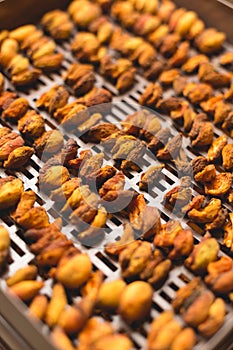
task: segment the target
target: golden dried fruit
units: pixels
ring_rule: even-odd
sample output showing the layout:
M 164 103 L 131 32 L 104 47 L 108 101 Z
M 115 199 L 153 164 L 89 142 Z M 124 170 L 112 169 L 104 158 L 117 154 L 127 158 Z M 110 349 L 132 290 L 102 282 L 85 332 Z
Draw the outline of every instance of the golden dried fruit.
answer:
M 2 116 L 3 118 L 8 119 L 13 122 L 16 121 L 22 117 L 27 111 L 29 104 L 26 98 L 18 98 L 12 102 L 7 109 L 4 110 Z
M 180 16 L 177 23 L 175 28 L 175 32 L 182 36 L 186 35 L 189 31 L 194 23 L 197 19 L 197 14 L 193 11 L 187 11 L 182 15 Z
M 201 54 L 190 57 L 184 64 L 183 63 L 182 70 L 189 74 L 193 73 L 197 71 L 200 65 L 201 64 L 209 61 L 207 57 L 208 56 L 202 55 L 204 54 Z
M 48 112 L 52 115 L 60 108 L 64 107 L 67 104 L 69 96 L 69 93 L 66 88 L 62 85 L 58 85 L 56 84 L 49 90 L 42 94 L 38 100 L 36 102 L 37 107 L 42 107 L 48 110 Z
M 131 350 L 133 349 L 133 345 L 131 341 L 126 335 L 122 334 L 114 334 L 112 335 L 107 335 L 104 337 L 102 337 L 95 342 L 95 350 L 109 350 L 107 349 L 111 348 L 111 350 L 118 350 L 119 348 L 122 350 Z
M 77 1 L 72 1 L 68 8 L 68 12 L 71 16 L 75 23 L 77 25 L 82 28 L 87 28 L 89 24 L 95 20 L 96 19 L 100 17 L 101 13 L 101 9 L 98 5 L 87 0 L 81 0 Z
M 14 56 L 7 66 L 7 70 L 10 72 L 11 76 L 16 75 L 25 71 L 26 70 L 28 70 L 30 66 L 30 62 L 28 58 L 25 57 L 20 54 L 16 54 L 18 55 Z
M 194 177 L 195 181 L 203 183 L 210 182 L 215 178 L 216 174 L 216 169 L 214 165 L 213 164 L 209 164 L 211 165 L 208 165 L 202 170 L 196 174 L 195 175 Z
M 36 26 L 31 24 L 27 24 L 29 25 L 24 25 L 19 27 L 15 29 L 10 32 L 10 38 L 12 38 L 20 42 L 22 41 L 32 34 L 36 31 Z
M 105 246 L 105 250 L 108 254 L 113 255 L 119 255 L 121 251 L 123 251 L 127 245 L 133 241 L 134 239 L 134 232 L 130 224 L 125 224 L 124 231 L 122 235 L 120 240 L 113 243 L 109 243 Z
M 220 50 L 226 38 L 226 36 L 224 33 L 220 32 L 213 28 L 209 28 L 207 29 L 206 29 L 199 35 L 195 38 L 195 42 L 198 48 L 202 53 L 211 54 L 216 52 Z
M 41 24 L 50 34 L 54 39 L 59 40 L 64 40 L 69 38 L 71 34 L 73 28 L 73 24 L 71 21 L 67 12 L 63 11 L 57 9 L 46 13 L 42 18 L 41 20 Z
M 52 154 L 56 154 L 62 147 L 64 143 L 64 141 L 63 136 L 61 132 L 57 130 L 51 130 L 43 133 L 42 136 L 37 139 L 34 144 L 36 151 L 40 157 L 44 154 L 46 157 L 47 153 Z
M 11 78 L 13 84 L 18 87 L 25 86 L 29 86 L 35 83 L 41 74 L 41 71 L 38 69 L 29 69 L 31 70 L 26 70 L 22 72 L 12 76 L 12 80 Z
M 208 204 L 203 208 L 201 208 L 202 203 L 204 198 L 201 198 L 200 206 L 192 208 L 188 213 L 188 217 L 194 221 L 197 222 L 204 223 L 208 223 L 213 221 L 221 208 L 221 200 L 214 198 L 212 198 Z
M 14 132 L 11 132 L 1 137 L 0 142 L 0 160 L 7 160 L 12 151 L 16 150 L 17 148 L 22 146 L 24 145 L 24 141 L 20 135 Z
M 21 146 L 23 147 L 19 147 L 11 152 L 7 160 L 7 161 L 4 162 L 4 167 L 8 169 L 16 169 L 24 167 L 28 162 L 31 157 L 34 153 L 34 149 L 30 147 L 26 146 Z
M 33 65 L 37 68 L 43 70 L 41 71 L 50 72 L 56 71 L 55 72 L 61 68 L 62 62 L 64 57 L 63 54 L 59 53 L 51 53 L 39 57 L 33 60 Z
M 55 276 L 57 280 L 61 283 L 67 288 L 78 288 L 90 278 L 92 270 L 92 264 L 88 255 L 86 254 L 77 254 L 70 257 L 68 256 L 61 259 L 58 265 Z
M 36 266 L 34 265 L 28 265 L 28 266 L 18 269 L 14 274 L 6 279 L 6 284 L 10 287 L 19 282 L 27 280 L 32 280 L 36 279 L 38 270 Z
M 98 298 L 97 301 L 97 306 L 101 309 L 106 310 L 111 312 L 115 312 L 117 310 L 119 303 L 120 298 L 122 293 L 126 286 L 126 283 L 122 280 L 120 279 L 112 281 L 106 282 L 100 287 Z
M 47 308 L 48 302 L 47 296 L 43 295 L 37 295 L 32 301 L 29 307 L 29 314 L 30 316 L 40 320 L 43 320 L 45 313 Z
M 221 327 L 223 325 L 224 319 L 226 312 L 226 308 L 223 299 L 219 298 L 217 298 L 212 304 L 209 309 L 209 311 L 207 319 L 202 323 L 198 326 L 198 330 L 204 337 L 208 337 L 208 338 L 215 334 Z
M 51 327 L 55 326 L 58 322 L 60 316 L 68 302 L 67 299 L 64 288 L 61 284 L 56 284 L 53 286 L 51 299 L 48 305 L 45 316 L 45 321 L 48 326 Z
M 146 88 L 142 95 L 140 96 L 139 103 L 142 105 L 148 106 L 155 107 L 158 102 L 162 97 L 163 91 L 161 87 L 158 83 L 150 83 Z
M 10 287 L 10 289 L 9 289 L 12 294 L 17 296 L 19 298 L 24 301 L 27 301 L 34 298 L 43 287 L 44 286 L 44 282 L 42 281 L 29 280 L 25 281 L 22 281 L 17 283 Z
M 18 52 L 19 46 L 16 40 L 11 38 L 7 38 L 1 43 L 0 58 L 0 64 L 5 67 L 7 67 L 7 66 L 14 56 L 16 56 Z
M 196 335 L 193 329 L 188 327 L 186 328 L 184 328 L 175 338 L 171 346 L 171 350 L 192 350 L 195 345 L 196 341 Z
M 159 79 L 160 83 L 166 86 L 172 85 L 172 84 L 176 77 L 178 77 L 180 73 L 179 70 L 174 68 L 175 69 L 166 70 L 160 74 Z
M 183 91 L 183 95 L 189 99 L 193 104 L 199 104 L 203 101 L 208 100 L 213 94 L 213 89 L 208 84 L 204 84 L 188 83 L 184 89 Z
M 152 288 L 148 283 L 141 281 L 136 281 L 128 285 L 122 292 L 119 304 L 119 313 L 126 322 L 131 323 L 139 321 L 142 322 L 149 315 L 152 303 L 153 292 Z
M 59 165 L 55 165 L 48 168 L 49 169 L 44 169 L 42 168 L 39 173 L 39 185 L 42 190 L 50 190 L 58 187 L 70 179 L 70 175 L 69 172 L 66 167 Z
M 222 154 L 223 164 L 222 162 L 223 167 L 227 170 L 231 170 L 233 167 L 233 144 L 227 144 L 229 145 L 225 145 L 222 150 Z
M 14 178 L 13 176 L 8 176 L 10 177 L 2 178 L 0 180 L 0 209 L 7 209 L 17 204 L 20 199 L 21 195 L 23 192 L 23 184 L 21 180 L 19 179 Z
M 194 120 L 191 131 L 190 131 L 189 135 L 192 140 L 192 146 L 199 147 L 204 147 L 211 144 L 213 140 L 214 134 L 213 127 L 212 123 L 203 120 L 204 118 L 202 120 L 202 115 L 197 115 L 195 119 Z
M 200 80 L 201 81 L 205 83 L 210 85 L 215 88 L 220 88 L 224 87 L 229 86 L 231 81 L 231 77 L 229 74 L 225 74 L 217 71 L 213 66 L 213 65 L 208 62 L 203 62 L 199 67 L 198 76 Z
M 189 257 L 186 259 L 185 264 L 188 268 L 195 272 L 201 272 L 206 271 L 207 268 L 209 264 L 217 259 L 220 247 L 216 239 L 214 238 L 204 237 L 200 243 L 194 247 L 194 249 Z
M 206 183 L 205 186 L 205 193 L 208 194 L 216 196 L 220 196 L 220 197 L 224 195 L 230 190 L 232 183 L 232 174 L 230 173 L 219 173 L 221 174 L 217 174 L 215 178 L 209 183 Z
M 220 159 L 222 154 L 223 150 L 227 144 L 227 140 L 228 140 L 226 135 L 222 135 L 213 141 L 208 151 L 208 161 L 213 162 L 214 162 Z
M 26 138 L 32 139 L 33 140 L 39 138 L 45 131 L 45 122 L 43 117 L 35 112 L 33 109 L 32 111 L 28 111 L 18 122 L 18 129 L 22 135 Z

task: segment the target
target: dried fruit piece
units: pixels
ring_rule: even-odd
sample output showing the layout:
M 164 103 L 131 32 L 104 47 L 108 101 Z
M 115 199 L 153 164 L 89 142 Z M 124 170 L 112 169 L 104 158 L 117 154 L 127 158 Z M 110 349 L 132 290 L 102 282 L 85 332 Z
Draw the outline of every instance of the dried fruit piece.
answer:
M 198 76 L 200 80 L 201 81 L 210 85 L 215 88 L 220 88 L 225 87 L 230 85 L 231 80 L 231 76 L 228 74 L 221 73 L 216 70 L 210 63 L 206 62 L 204 63 L 202 63 L 199 67 Z
M 117 310 L 119 303 L 121 295 L 126 286 L 126 283 L 122 280 L 120 279 L 112 281 L 106 282 L 100 287 L 100 289 L 97 301 L 97 307 L 101 308 L 102 310 L 106 310 L 110 312 L 114 312 Z
M 86 254 L 82 254 L 78 252 L 73 252 L 73 253 L 68 250 L 66 254 L 60 260 L 55 273 L 55 276 L 58 281 L 63 284 L 64 287 L 69 288 L 78 288 L 88 280 L 91 275 L 92 269 L 92 264 L 88 255 Z
M 56 130 L 51 130 L 43 133 L 42 136 L 37 139 L 34 144 L 37 153 L 41 158 L 42 154 L 45 158 L 47 154 L 56 154 L 62 147 L 64 142 L 62 133 L 60 131 Z
M 184 71 L 189 74 L 196 72 L 201 64 L 209 61 L 207 56 L 203 55 L 204 54 L 200 54 L 191 57 L 183 64 L 182 69 Z
M 212 336 L 220 329 L 223 324 L 226 311 L 225 303 L 224 303 L 223 299 L 219 298 L 217 298 L 212 304 L 209 309 L 209 311 L 207 319 L 202 323 L 198 326 L 198 330 L 204 337 L 208 337 L 208 338 Z
M 27 280 L 32 280 L 36 279 L 38 270 L 36 266 L 34 265 L 28 265 L 28 266 L 18 269 L 14 274 L 6 279 L 6 284 L 10 287 L 19 282 Z
M 212 123 L 205 121 L 206 119 L 205 115 L 199 115 L 198 114 L 194 120 L 192 128 L 189 134 L 189 135 L 192 140 L 192 146 L 199 147 L 203 147 L 208 145 L 212 143 L 214 135 L 213 127 Z
M 48 326 L 51 327 L 55 326 L 58 322 L 60 316 L 62 312 L 67 304 L 67 299 L 64 288 L 61 284 L 56 284 L 53 286 L 51 299 L 48 305 L 45 316 L 45 321 Z
M 139 103 L 142 105 L 153 107 L 155 107 L 157 103 L 162 97 L 163 91 L 161 87 L 158 83 L 150 83 L 146 88 L 142 95 L 140 96 Z
M 22 281 L 17 283 L 10 287 L 10 289 L 9 289 L 11 293 L 19 298 L 24 301 L 27 301 L 34 298 L 43 287 L 44 286 L 44 282 L 42 281 L 26 280 L 28 281 Z
M 122 292 L 119 304 L 119 313 L 126 322 L 131 323 L 138 321 L 142 321 L 148 317 L 151 307 L 152 301 L 153 291 L 151 287 L 148 283 L 140 281 L 136 281 L 128 285 Z
M 11 152 L 7 160 L 7 161 L 4 162 L 4 167 L 8 169 L 14 169 L 21 168 L 26 165 L 31 157 L 34 153 L 34 149 L 30 147 L 26 146 L 21 146 L 23 147 L 19 147 Z
M 195 272 L 200 273 L 205 272 L 207 268 L 210 263 L 217 260 L 218 255 L 220 247 L 216 239 L 208 236 L 205 236 L 200 243 L 195 246 L 190 256 L 186 259 L 185 264 L 188 268 Z
M 160 83 L 166 86 L 172 85 L 173 81 L 178 77 L 180 73 L 179 70 L 174 68 L 175 69 L 166 70 L 160 74 L 159 79 Z
M 77 25 L 82 28 L 87 28 L 89 24 L 95 20 L 96 19 L 100 17 L 101 13 L 101 8 L 96 4 L 86 0 L 81 0 L 77 1 L 72 1 L 68 8 L 68 12 L 74 21 L 76 25 Z
M 152 154 L 156 154 L 159 148 L 162 148 L 168 141 L 171 135 L 170 130 L 167 126 L 166 128 L 162 128 L 161 130 L 157 132 L 155 136 L 153 137 L 148 145 L 148 148 L 154 153 Z
M 188 83 L 183 91 L 183 95 L 189 99 L 193 104 L 199 104 L 203 101 L 208 100 L 213 94 L 213 89 L 208 84 L 204 84 Z
M 195 42 L 198 48 L 202 53 L 211 54 L 216 52 L 220 50 L 226 38 L 226 36 L 224 33 L 220 32 L 213 28 L 209 28 L 207 29 L 206 29 L 199 35 L 195 38 Z
M 218 260 L 209 264 L 207 269 L 208 273 L 209 274 L 205 277 L 205 281 L 211 288 L 215 293 L 226 294 L 230 293 L 232 291 L 233 287 L 233 282 L 232 284 L 233 278 L 233 263 L 231 258 L 227 256 L 223 256 Z
M 16 150 L 17 148 L 22 146 L 24 145 L 24 141 L 20 135 L 14 132 L 11 132 L 1 137 L 0 142 L 0 160 L 7 160 L 12 151 Z
M 158 150 L 157 154 L 157 158 L 160 160 L 165 160 L 176 159 L 180 152 L 180 150 L 182 146 L 182 134 L 178 133 L 180 134 L 178 134 L 170 139 L 164 148 Z
M 108 254 L 113 255 L 119 255 L 121 251 L 123 251 L 127 245 L 128 244 L 134 240 L 134 232 L 130 224 L 125 224 L 124 231 L 122 235 L 120 240 L 112 243 L 108 243 L 105 247 L 105 250 Z
M 41 20 L 41 24 L 50 34 L 54 39 L 60 40 L 64 40 L 69 38 L 71 34 L 73 28 L 73 24 L 70 20 L 69 15 L 64 11 L 58 10 L 54 10 L 49 12 L 48 12 L 43 16 Z
M 33 85 L 37 80 L 41 74 L 41 70 L 37 69 L 30 69 L 28 70 L 27 70 L 12 76 L 12 80 L 11 78 L 13 84 L 18 87 L 27 86 Z
M 17 204 L 20 199 L 21 195 L 23 192 L 23 184 L 21 180 L 13 177 L 14 176 L 8 176 L 10 177 L 2 178 L 0 180 L 0 209 L 7 209 Z
M 37 68 L 43 70 L 41 71 L 50 72 L 56 71 L 55 72 L 61 68 L 62 62 L 64 57 L 63 54 L 59 53 L 50 53 L 52 54 L 47 54 L 37 58 L 33 60 L 33 65 Z
M 224 238 L 223 242 L 225 246 L 233 251 L 233 213 L 230 213 L 228 222 L 224 225 Z
M 217 139 L 213 141 L 208 151 L 208 161 L 213 162 L 217 161 L 220 159 L 224 149 L 227 144 L 227 140 L 228 140 L 226 135 L 222 135 L 217 138 Z
M 48 302 L 47 296 L 43 295 L 37 295 L 32 301 L 29 307 L 29 314 L 30 316 L 40 320 L 43 320 L 45 313 L 47 308 Z
M 203 183 L 210 182 L 215 178 L 216 174 L 216 169 L 214 165 L 212 164 L 208 165 L 204 168 L 204 169 L 197 173 L 196 173 L 194 177 L 195 181 Z
M 49 90 L 42 94 L 38 100 L 36 102 L 37 107 L 42 107 L 48 110 L 51 115 L 55 113 L 57 109 L 64 107 L 68 101 L 69 95 L 69 93 L 66 88 L 62 85 L 58 85 L 56 84 Z
M 23 136 L 32 140 L 34 140 L 40 137 L 45 131 L 45 122 L 43 117 L 35 112 L 36 111 L 32 110 L 26 113 L 18 122 L 18 129 Z
M 165 201 L 174 206 L 175 206 L 176 211 L 177 209 L 179 210 L 181 206 L 183 206 L 187 204 L 190 200 L 192 195 L 191 184 L 191 178 L 188 176 L 184 177 L 182 177 L 180 181 L 180 186 L 176 186 L 170 190 L 170 191 L 165 194 Z
M 231 170 L 233 167 L 233 144 L 227 144 L 229 145 L 225 145 L 222 150 L 222 154 L 223 164 L 222 162 L 223 167 L 227 170 Z
M 205 193 L 208 194 L 216 196 L 220 196 L 220 197 L 224 195 L 230 190 L 232 183 L 232 174 L 230 173 L 219 173 L 221 174 L 217 174 L 215 178 L 209 183 L 206 183 L 205 186 Z
M 13 122 L 17 121 L 19 119 L 25 114 L 27 110 L 29 105 L 28 101 L 24 98 L 17 98 L 3 111 L 2 116 L 3 118 L 8 119 Z
M 142 173 L 141 178 L 139 184 L 139 189 L 144 191 L 148 191 L 148 189 L 154 187 L 155 183 L 159 178 L 161 176 L 161 172 L 164 167 L 164 164 L 161 165 L 153 166 L 152 166 L 144 173 Z
M 203 201 L 203 197 L 202 196 L 200 204 L 196 209 L 195 207 L 191 209 L 188 213 L 188 217 L 194 221 L 196 222 L 203 223 L 208 223 L 213 221 L 221 208 L 221 200 L 214 198 L 212 198 L 208 204 L 203 208 L 201 208 L 202 203 Z

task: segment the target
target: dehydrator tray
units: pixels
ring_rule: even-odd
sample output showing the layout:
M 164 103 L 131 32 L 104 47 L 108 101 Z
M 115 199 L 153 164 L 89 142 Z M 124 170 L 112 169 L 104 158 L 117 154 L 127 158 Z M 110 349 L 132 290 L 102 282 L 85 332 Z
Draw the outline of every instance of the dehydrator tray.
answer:
M 27 316 L 27 307 L 21 302 L 8 295 L 4 281 L 0 280 L 0 337 L 7 346 L 13 349 L 46 349 L 50 350 L 55 349 L 49 338 L 49 328 L 33 320 Z M 35 102 L 41 95 L 56 83 L 63 84 L 61 76 L 75 59 L 70 50 L 70 44 L 66 42 L 57 45 L 57 50 L 64 54 L 63 64 L 59 74 L 55 73 L 41 75 L 38 84 L 28 90 L 17 90 L 17 95 L 26 98 L 29 102 L 31 107 L 45 118 L 46 130 L 60 129 L 67 139 L 71 137 L 75 138 L 79 146 L 79 151 L 91 148 L 94 155 L 103 151 L 102 145 L 86 144 L 75 135 L 65 130 L 46 112 L 37 109 Z M 66 234 L 68 238 L 73 240 L 76 246 L 89 254 L 94 267 L 102 271 L 108 280 L 113 280 L 121 276 L 119 264 L 105 253 L 103 245 L 116 239 L 121 235 L 123 219 L 117 215 L 113 215 L 112 219 L 107 221 L 106 235 L 102 244 L 89 248 L 83 246 L 76 238 L 77 233 L 75 227 L 67 220 L 63 218 L 62 232 Z M 113 100 L 110 111 L 104 115 L 104 121 L 118 124 L 127 116 L 142 108 L 137 102 L 149 82 L 137 73 L 135 84 L 129 92 L 119 95 L 115 87 L 95 71 L 97 81 L 96 86 L 108 89 L 113 95 Z M 181 182 L 174 166 L 168 163 L 162 171 L 163 176 L 158 185 L 150 194 L 140 191 L 137 185 L 140 179 L 141 173 L 131 172 L 126 179 L 126 188 L 134 190 L 139 193 L 143 193 L 149 205 L 159 208 L 163 224 L 171 219 L 177 219 L 177 215 L 162 204 L 165 193 L 172 189 L 175 185 Z M 45 193 L 38 191 L 37 183 L 39 170 L 43 165 L 43 161 L 34 154 L 28 166 L 22 171 L 13 172 L 0 169 L 0 177 L 13 174 L 24 182 L 24 190 L 32 189 L 37 195 L 37 202 L 45 208 L 52 222 L 62 215 L 54 203 Z M 163 311 L 171 308 L 171 302 L 174 298 L 176 290 L 183 286 L 195 276 L 183 266 L 176 266 L 172 270 L 164 285 L 154 293 L 151 317 L 155 318 Z M 15 271 L 33 261 L 34 257 L 22 238 L 20 230 L 14 223 L 12 219 L 3 212 L 0 217 L 5 227 L 9 230 L 11 238 L 11 246 L 10 250 L 11 260 L 7 274 L 12 275 Z M 199 336 L 194 350 L 225 350 L 232 345 L 233 317 L 233 309 L 231 303 L 226 303 L 227 311 L 223 327 L 213 336 L 207 340 Z M 146 335 L 150 325 L 147 321 L 140 329 L 132 329 L 121 320 L 119 316 L 113 316 L 111 321 L 116 330 L 125 331 L 134 342 L 135 349 L 146 349 Z M 179 131 L 183 132 L 169 117 L 153 112 L 157 114 L 163 127 L 169 127 L 174 136 Z M 201 227 L 192 223 L 185 217 L 181 219 L 183 227 L 192 227 L 196 243 L 201 240 L 203 231 Z M 183 147 L 190 160 L 199 155 L 206 155 L 206 153 L 196 151 L 191 148 L 189 138 L 183 137 Z M 142 172 L 155 162 L 147 153 L 143 162 Z M 193 180 L 192 187 L 193 196 L 202 193 L 202 189 Z M 51 280 L 47 280 L 43 290 L 47 295 L 51 295 Z M 10 91 L 16 90 L 6 75 L 6 88 Z M 0 126 L 8 126 L 12 129 L 18 130 L 16 126 L 1 120 Z M 216 137 L 222 135 L 223 131 L 215 126 L 214 131 Z M 229 253 L 219 240 L 222 255 Z M 232 211 L 231 206 L 225 202 L 222 206 Z M 169 89 L 166 96 L 171 96 L 173 92 Z M 227 48 L 233 50 L 231 45 L 227 44 Z M 108 164 L 112 163 L 108 159 Z

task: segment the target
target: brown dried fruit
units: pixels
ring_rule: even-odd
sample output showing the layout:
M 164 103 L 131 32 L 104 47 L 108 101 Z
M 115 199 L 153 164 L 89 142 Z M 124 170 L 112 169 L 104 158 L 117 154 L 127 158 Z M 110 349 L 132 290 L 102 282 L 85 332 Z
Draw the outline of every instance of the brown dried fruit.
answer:
M 42 168 L 39 173 L 39 183 L 40 187 L 43 191 L 48 189 L 50 190 L 58 187 L 70 179 L 70 175 L 69 172 L 66 167 L 64 167 L 59 165 L 55 165 L 48 168 L 49 169 L 44 169 Z
M 157 158 L 160 160 L 165 160 L 176 159 L 180 152 L 180 150 L 182 146 L 182 134 L 177 134 L 177 135 L 171 138 L 168 142 L 164 148 L 158 150 L 157 154 Z
M 16 169 L 24 167 L 28 162 L 31 157 L 34 153 L 34 149 L 30 147 L 26 146 L 22 146 L 17 148 L 11 152 L 7 160 L 7 161 L 4 162 L 4 167 L 8 169 Z
M 203 101 L 208 100 L 213 94 L 213 90 L 210 85 L 204 84 L 188 83 L 183 91 L 183 95 L 189 99 L 193 104 L 199 104 Z
M 233 263 L 231 258 L 227 256 L 223 256 L 218 260 L 209 264 L 207 269 L 208 273 L 208 274 L 205 278 L 205 282 L 209 285 L 214 292 L 223 294 L 227 294 L 231 292 L 233 288 L 233 282 L 232 284 L 233 278 Z
M 182 76 L 178 76 L 173 82 L 173 88 L 175 91 L 177 95 L 182 95 L 185 88 L 188 83 L 188 81 L 186 77 Z
M 230 189 L 232 184 L 232 174 L 230 173 L 219 173 L 221 174 L 217 174 L 215 178 L 209 183 L 206 183 L 205 186 L 205 193 L 208 194 L 215 196 L 222 196 L 226 194 Z
M 100 104 L 106 103 L 106 104 L 111 102 L 112 100 L 112 95 L 108 90 L 100 88 L 94 87 L 92 90 L 83 97 L 79 98 L 77 101 L 82 104 L 88 107 L 89 107 Z
M 175 53 L 177 49 L 178 45 L 180 41 L 180 37 L 179 35 L 175 33 L 173 33 L 166 35 L 162 40 L 162 45 L 161 43 L 160 50 L 161 54 L 167 57 L 169 57 Z
M 222 101 L 220 101 L 216 106 L 215 112 L 214 115 L 214 124 L 221 124 L 227 120 L 228 116 L 232 111 L 232 107 L 231 104 L 226 103 Z
M 41 71 L 50 72 L 56 71 L 55 72 L 60 69 L 64 58 L 63 54 L 59 53 L 52 53 L 50 54 L 44 55 L 33 60 L 33 65 L 37 68 L 43 70 Z
M 227 140 L 228 140 L 226 135 L 222 135 L 218 137 L 218 138 L 213 141 L 208 151 L 208 158 L 207 156 L 208 161 L 213 162 L 217 161 L 220 159 L 223 152 L 223 150 L 227 144 Z
M 103 200 L 107 201 L 116 199 L 118 197 L 118 193 L 119 191 L 124 189 L 125 179 L 125 177 L 123 173 L 122 172 L 118 172 L 118 173 L 105 182 L 101 188 L 100 187 L 99 193 Z
M 107 123 L 100 123 L 100 124 L 93 126 L 89 129 L 85 135 L 82 135 L 82 138 L 89 142 L 93 142 L 98 143 L 100 142 L 109 136 L 119 131 L 119 129 L 115 124 Z
M 1 210 L 10 208 L 11 207 L 17 204 L 23 192 L 23 184 L 21 180 L 13 177 L 14 176 L 8 176 L 8 177 L 0 179 L 0 208 Z
M 56 154 L 62 147 L 64 142 L 62 133 L 60 131 L 56 130 L 51 130 L 43 133 L 42 136 L 35 141 L 34 146 L 36 150 L 36 153 L 41 157 L 42 155 L 46 156 L 48 153 L 51 154 Z
M 202 114 L 198 116 L 194 120 L 192 128 L 189 134 L 189 135 L 192 140 L 192 146 L 199 147 L 203 147 L 211 144 L 213 140 L 214 134 L 213 127 L 212 123 L 204 121 L 202 118 Z
M 144 70 L 144 74 L 145 78 L 152 81 L 157 79 L 162 72 L 164 68 L 164 66 L 162 62 L 160 61 L 153 61 L 151 65 Z
M 222 125 L 222 129 L 230 134 L 231 138 L 233 135 L 233 112 L 230 112 L 226 118 Z
M 203 201 L 203 197 L 199 198 L 201 199 L 200 204 L 197 208 L 192 208 L 188 213 L 188 217 L 194 221 L 196 222 L 203 223 L 208 223 L 213 221 L 221 208 L 221 200 L 215 198 L 211 199 L 209 203 L 203 208 L 200 207 L 201 204 L 202 206 Z
M 22 135 L 26 138 L 32 139 L 33 140 L 39 138 L 45 131 L 45 122 L 43 117 L 35 112 L 34 110 L 29 110 L 18 122 L 18 129 Z
M 217 298 L 212 304 L 209 309 L 209 311 L 207 319 L 202 323 L 198 326 L 198 330 L 204 337 L 208 337 L 208 338 L 212 336 L 220 329 L 223 324 L 225 315 L 226 313 L 226 309 L 225 304 L 223 300 L 219 298 Z
M 179 67 L 187 61 L 189 52 L 190 45 L 189 42 L 186 41 L 181 43 L 176 51 L 173 56 L 169 59 L 168 64 L 172 67 Z
M 127 245 L 133 241 L 134 239 L 134 232 L 130 224 L 125 224 L 124 231 L 122 235 L 120 240 L 113 243 L 109 243 L 105 246 L 105 250 L 108 254 L 113 255 L 119 255 L 121 251 L 123 251 Z
M 75 1 L 70 4 L 68 8 L 68 12 L 71 16 L 75 23 L 77 25 L 82 28 L 87 28 L 89 24 L 95 20 L 96 19 L 100 17 L 101 13 L 101 8 L 96 4 L 86 0 L 78 0 L 80 1 Z
M 145 90 L 141 96 L 140 95 L 139 103 L 142 105 L 148 106 L 155 107 L 157 103 L 162 97 L 163 91 L 161 87 L 158 83 L 152 84 L 154 83 L 150 83 Z
M 209 28 L 207 29 L 206 29 L 199 35 L 195 38 L 195 43 L 200 51 L 203 53 L 210 54 L 214 53 L 220 50 L 226 38 L 226 36 L 224 33 L 220 32 L 213 28 Z
M 101 322 L 96 317 L 95 319 L 94 317 L 87 321 L 87 322 L 85 326 L 79 335 L 79 350 L 90 350 L 99 340 L 100 339 L 105 339 L 105 337 L 113 334 L 114 330 L 112 326 L 109 322 Z
M 216 174 L 216 169 L 214 165 L 213 164 L 209 164 L 211 165 L 208 165 L 202 170 L 196 174 L 195 175 L 194 177 L 195 181 L 203 183 L 210 182 L 215 178 Z
M 180 186 L 176 186 L 169 191 L 165 194 L 165 201 L 172 205 L 173 206 L 175 206 L 175 210 L 179 210 L 182 206 L 186 205 L 190 200 L 192 195 L 191 184 L 191 178 L 188 176 L 180 178 Z
M 56 111 L 58 109 L 63 107 L 67 104 L 69 96 L 69 93 L 65 87 L 61 85 L 56 84 L 49 90 L 41 95 L 39 99 L 36 102 L 37 107 L 42 107 L 48 110 L 51 115 L 53 115 Z
M 77 187 L 78 188 L 81 184 L 81 180 L 78 178 L 71 178 L 73 179 L 69 180 L 62 184 L 62 186 L 56 189 L 51 192 L 50 197 L 53 201 L 58 202 L 63 202 L 70 197 Z
M 8 133 L 4 136 L 1 137 L 0 142 L 0 160 L 7 160 L 12 151 L 16 150 L 17 148 L 22 146 L 24 145 L 24 141 L 20 135 L 14 132 L 9 132 L 11 133 Z
M 156 133 L 157 134 L 153 137 L 148 145 L 148 147 L 153 154 L 156 154 L 159 148 L 162 148 L 168 141 L 171 135 L 170 130 L 170 129 L 166 127 L 167 128 L 162 129 Z
M 148 317 L 151 308 L 153 293 L 153 291 L 151 287 L 148 283 L 140 281 L 136 281 L 128 285 L 122 292 L 119 304 L 119 313 L 126 322 L 131 323 L 138 321 L 142 321 Z M 132 304 L 132 299 L 134 301 Z
M 38 69 L 30 69 L 32 70 L 27 70 L 20 73 L 16 75 L 13 75 L 11 80 L 14 85 L 18 87 L 25 86 L 33 85 L 37 80 L 41 74 L 41 71 Z
M 164 164 L 160 165 L 152 166 L 144 173 L 142 173 L 141 178 L 139 184 L 139 189 L 142 191 L 147 191 L 155 185 L 156 181 L 160 178 L 162 169 L 164 168 Z
M 200 243 L 195 246 L 190 256 L 186 259 L 185 264 L 188 268 L 195 272 L 200 273 L 205 272 L 207 268 L 210 263 L 217 260 L 218 255 L 220 247 L 216 239 L 211 237 L 205 236 Z
M 54 10 L 49 12 L 48 12 L 42 17 L 41 22 L 42 26 L 47 30 L 54 39 L 60 40 L 64 40 L 69 38 L 71 34 L 73 27 L 73 23 L 70 21 L 69 16 L 65 11 L 58 10 Z
M 84 94 L 91 90 L 93 87 L 96 79 L 93 70 L 93 66 L 91 65 L 75 63 L 71 65 L 70 64 L 69 68 L 64 76 L 64 80 L 67 84 L 68 85 L 72 87 L 75 92 L 76 95 L 79 96 Z
M 204 112 L 205 112 L 211 115 L 214 115 L 216 109 L 219 103 L 223 100 L 223 96 L 222 94 L 218 94 L 218 95 L 212 97 L 206 101 L 201 102 L 201 104 L 200 105 Z
M 2 116 L 5 119 L 7 119 L 11 121 L 12 122 L 14 122 L 21 118 L 27 111 L 29 105 L 28 101 L 24 98 L 18 98 L 15 100 L 3 111 Z
M 205 288 L 201 281 L 200 277 L 195 277 L 188 283 L 179 289 L 176 293 L 176 295 L 173 301 L 172 300 L 172 305 L 175 311 L 175 312 L 179 312 L 183 313 L 185 310 L 185 304 L 186 300 L 190 300 L 190 302 L 186 305 L 189 306 L 191 301 L 192 302 L 194 298 L 198 297 L 204 290 L 205 292 Z M 195 296 L 195 291 L 197 292 Z
M 228 74 L 221 73 L 216 70 L 210 63 L 206 62 L 207 63 L 202 63 L 199 67 L 198 76 L 200 80 L 201 81 L 205 83 L 209 84 L 215 88 L 220 88 L 225 87 L 230 85 L 231 80 L 231 76 Z
M 231 170 L 233 167 L 233 144 L 227 144 L 229 145 L 225 145 L 222 150 L 222 154 L 223 164 L 222 162 L 223 167 L 227 170 Z
M 208 56 L 202 55 L 204 54 L 200 54 L 189 58 L 183 65 L 182 68 L 182 70 L 189 74 L 196 72 L 201 64 L 209 61 L 207 57 Z
M 147 242 L 135 241 L 131 243 L 120 253 L 119 258 L 119 262 L 121 267 L 122 273 L 122 277 L 125 278 L 130 278 L 135 277 L 141 273 L 144 270 L 152 255 L 152 248 L 151 244 Z
M 173 81 L 178 77 L 180 73 L 179 70 L 174 68 L 175 69 L 166 70 L 160 74 L 159 79 L 160 83 L 166 86 L 172 85 Z

